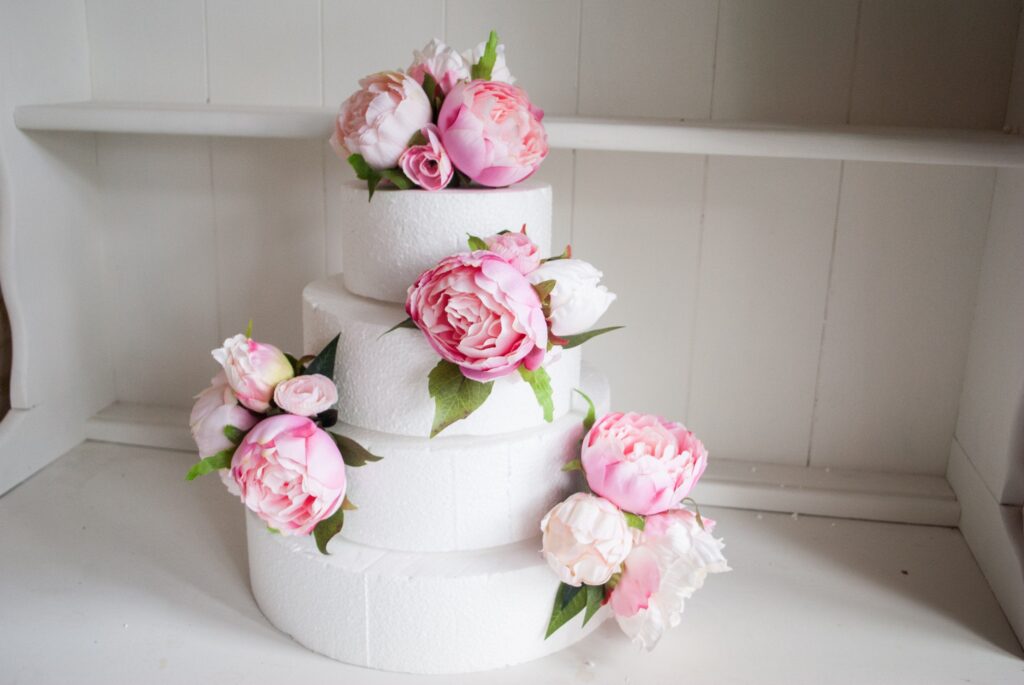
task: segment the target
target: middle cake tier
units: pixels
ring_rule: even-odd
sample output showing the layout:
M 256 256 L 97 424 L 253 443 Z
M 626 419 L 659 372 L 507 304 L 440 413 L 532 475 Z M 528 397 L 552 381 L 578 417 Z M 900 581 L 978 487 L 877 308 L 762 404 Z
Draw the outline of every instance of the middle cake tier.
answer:
M 335 372 L 339 393 L 339 421 L 358 428 L 397 435 L 428 437 L 433 424 L 434 402 L 428 391 L 428 374 L 441 360 L 419 330 L 404 328 L 387 331 L 407 317 L 402 305 L 377 301 L 355 295 L 345 289 L 341 274 L 308 284 L 303 293 L 304 346 L 307 353 L 318 351 L 336 335 L 340 335 Z M 483 405 L 468 417 L 449 426 L 440 435 L 493 435 L 513 432 L 545 424 L 543 413 L 531 388 L 516 374 L 495 380 L 491 393 Z M 555 421 L 570 410 L 572 392 L 580 383 L 580 350 L 576 348 L 558 352 L 557 359 L 544 363 L 551 380 Z

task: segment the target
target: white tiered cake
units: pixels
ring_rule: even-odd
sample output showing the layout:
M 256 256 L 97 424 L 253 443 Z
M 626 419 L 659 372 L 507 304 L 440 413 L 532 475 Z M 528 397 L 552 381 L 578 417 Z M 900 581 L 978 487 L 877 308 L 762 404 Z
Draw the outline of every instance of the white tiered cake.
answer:
M 572 477 L 560 467 L 575 456 L 585 409 L 572 390 L 581 387 L 603 411 L 608 405 L 608 385 L 602 376 L 581 366 L 579 349 L 568 350 L 547 367 L 554 393 L 554 421 L 547 424 L 530 388 L 517 378 L 500 378 L 482 408 L 430 440 L 434 404 L 427 391 L 427 375 L 438 359 L 419 330 L 402 329 L 383 334 L 403 319 L 406 290 L 419 274 L 450 254 L 465 250 L 467 234 L 483 236 L 525 225 L 544 255 L 551 254 L 551 188 L 545 184 L 527 183 L 501 190 L 379 191 L 368 204 L 364 183 L 344 186 L 343 273 L 308 285 L 304 294 L 304 346 L 314 352 L 340 333 L 335 375 L 340 394 L 338 430 L 385 458 L 368 469 L 349 469 L 348 496 L 359 508 L 329 545 L 330 557 L 319 554 L 312 538 L 275 535 L 251 512 L 247 520 L 252 591 L 268 620 L 309 648 L 341 661 L 384 670 L 424 673 L 451 673 L 484 670 L 526 661 L 557 650 L 583 637 L 599 623 L 600 616 L 581 630 L 563 630 L 544 641 L 555 586 L 552 573 L 540 555 L 539 521 L 547 510 L 573 490 Z

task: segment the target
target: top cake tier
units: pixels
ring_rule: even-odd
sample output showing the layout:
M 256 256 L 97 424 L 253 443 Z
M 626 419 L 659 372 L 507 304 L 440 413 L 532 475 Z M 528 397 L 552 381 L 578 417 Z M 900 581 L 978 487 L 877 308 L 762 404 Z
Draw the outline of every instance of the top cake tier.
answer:
M 408 288 L 421 273 L 449 255 L 467 250 L 467 234 L 485 237 L 503 230 L 518 231 L 523 226 L 544 257 L 551 254 L 552 193 L 549 184 L 527 182 L 503 189 L 456 189 L 431 192 L 416 190 L 378 190 L 368 203 L 366 183 L 353 181 L 342 186 L 343 285 L 352 293 L 383 301 L 404 302 Z

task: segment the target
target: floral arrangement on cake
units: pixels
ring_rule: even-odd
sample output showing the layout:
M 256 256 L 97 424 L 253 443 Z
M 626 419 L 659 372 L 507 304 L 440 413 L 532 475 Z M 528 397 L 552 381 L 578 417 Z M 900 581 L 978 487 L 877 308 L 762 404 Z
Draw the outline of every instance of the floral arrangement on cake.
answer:
M 407 319 L 392 328 L 417 328 L 441 359 L 428 376 L 428 390 L 436 405 L 430 437 L 470 415 L 488 399 L 494 380 L 517 373 L 532 389 L 548 423 L 553 419 L 554 407 L 550 377 L 543 366 L 558 359 L 562 351 L 579 345 L 596 336 L 621 327 L 591 328 L 617 297 L 601 284 L 603 273 L 584 260 L 573 258 L 570 246 L 560 255 L 541 259 L 538 247 L 528 236 L 524 225 L 519 232 L 503 231 L 485 238 L 469 235 L 468 251 L 451 255 L 421 274 L 408 290 L 406 302 Z
M 211 381 L 211 386 L 198 394 L 190 416 L 190 428 L 201 459 L 190 468 L 186 477 L 189 481 L 211 472 L 218 472 L 227 489 L 268 525 L 269 531 L 285 535 L 312 535 L 320 552 L 326 554 L 327 543 L 342 529 L 345 511 L 357 508 L 346 498 L 346 466 L 356 467 L 380 460 L 352 439 L 327 429 L 336 424 L 338 393 L 333 377 L 338 340 L 336 336 L 319 354 L 298 359 L 272 345 L 252 340 L 251 323 L 248 331 L 228 339 L 211 355 L 223 368 Z
M 399 189 L 421 188 L 430 191 L 473 185 L 503 187 L 519 182 L 533 174 L 548 153 L 547 135 L 542 123 L 543 111 L 533 106 L 524 90 L 517 86 L 505 63 L 504 50 L 493 30 L 486 42 L 462 54 L 435 38 L 421 51 L 416 51 L 407 71 L 381 71 L 359 80 L 360 88 L 342 103 L 330 142 L 337 154 L 351 165 L 359 179 L 367 181 L 370 198 L 383 181 Z
M 583 626 L 607 603 L 622 630 L 647 651 L 654 647 L 668 627 L 679 625 L 685 602 L 702 586 L 708 574 L 730 571 L 722 551 L 724 543 L 712 535 L 716 522 L 702 516 L 689 494 L 707 467 L 708 453 L 699 439 L 681 424 L 652 415 L 612 412 L 597 420 L 593 403 L 581 393 L 591 407 L 585 419 L 579 458 L 567 463 L 563 471 L 582 470 L 590 492 L 577 492 L 552 508 L 541 521 L 543 555 L 560 580 L 546 634 L 546 638 L 579 613 L 584 612 Z

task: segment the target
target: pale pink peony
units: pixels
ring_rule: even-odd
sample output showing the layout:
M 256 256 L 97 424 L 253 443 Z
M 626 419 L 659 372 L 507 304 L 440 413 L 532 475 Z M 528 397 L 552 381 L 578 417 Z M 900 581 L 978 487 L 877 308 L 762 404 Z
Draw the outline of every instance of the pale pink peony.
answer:
M 211 386 L 198 394 L 190 415 L 190 430 L 198 448 L 199 456 L 203 458 L 212 456 L 226 449 L 234 449 L 234 444 L 225 436 L 224 428 L 231 425 L 244 433 L 257 423 L 257 417 L 239 403 L 235 394 L 229 386 L 223 371 L 211 380 Z
M 451 181 L 454 174 L 454 168 L 438 136 L 436 126 L 431 124 L 423 128 L 422 133 L 428 139 L 425 144 L 412 146 L 406 149 L 399 158 L 399 165 L 405 175 L 418 186 L 426 190 L 435 191 L 445 188 Z
M 702 587 L 708 574 L 725 572 L 731 570 L 722 552 L 724 543 L 713 536 L 714 521 L 705 518 L 703 530 L 692 512 L 682 508 L 647 517 L 643 533 L 624 562 L 622 574 L 609 599 L 609 603 L 622 630 L 647 650 L 652 649 L 668 627 L 675 627 L 680 623 L 685 601 Z
M 242 501 L 269 526 L 287 535 L 308 535 L 320 521 L 333 515 L 343 502 L 346 489 L 346 478 L 343 459 L 333 439 L 308 418 L 286 414 L 281 414 L 263 420 L 248 433 L 234 454 L 231 466 L 232 474 L 240 489 Z
M 406 311 L 441 357 L 459 366 L 464 376 L 476 381 L 489 381 L 515 372 L 521 364 L 532 371 L 543 363 L 547 341 L 547 330 L 539 298 L 525 277 L 498 255 L 487 251 L 452 255 L 422 274 L 408 290 Z
M 278 407 L 289 413 L 301 416 L 312 417 L 332 407 L 338 400 L 337 388 L 333 380 L 321 374 L 311 374 L 295 377 L 278 384 L 274 393 L 274 400 Z
M 240 403 L 256 412 L 262 413 L 268 410 L 276 385 L 280 382 L 291 378 L 294 374 L 291 363 L 279 349 L 272 345 L 257 342 L 240 334 L 224 341 L 223 346 L 213 351 L 212 356 L 223 367 L 228 384 L 237 396 Z
M 548 153 L 547 135 L 542 123 L 543 111 L 532 106 L 524 90 L 516 86 L 497 81 L 459 82 L 447 96 L 439 113 L 438 126 L 443 144 L 456 168 L 481 185 L 492 187 L 504 187 L 521 181 L 534 173 Z
M 349 154 L 360 154 L 371 168 L 378 169 L 393 168 L 414 134 L 432 121 L 431 102 L 416 79 L 397 71 L 387 71 L 370 75 L 359 81 L 360 88 L 343 103 L 335 123 L 335 131 L 329 142 L 339 155 L 345 159 Z
M 524 227 L 523 232 L 516 233 L 508 232 L 491 236 L 485 239 L 488 250 L 497 254 L 506 260 L 522 274 L 526 275 L 539 268 L 541 259 L 538 246 L 526 235 Z
M 703 473 L 707 464 L 707 453 L 702 443 L 681 424 L 650 415 L 631 413 L 611 413 L 601 418 L 585 436 L 581 453 L 582 466 L 591 489 L 626 511 L 641 515 L 658 514 L 678 504 L 688 495 Z
M 441 94 L 448 94 L 458 81 L 469 80 L 471 66 L 461 54 L 441 41 L 435 38 L 421 50 L 414 51 L 414 60 L 407 71 L 409 75 L 422 85 L 426 74 L 430 74 L 436 82 Z
M 543 555 L 561 581 L 573 586 L 588 585 L 601 585 L 609 580 L 629 553 L 633 543 L 633 535 L 621 511 L 607 500 L 587 493 L 575 493 L 549 511 L 541 521 Z

